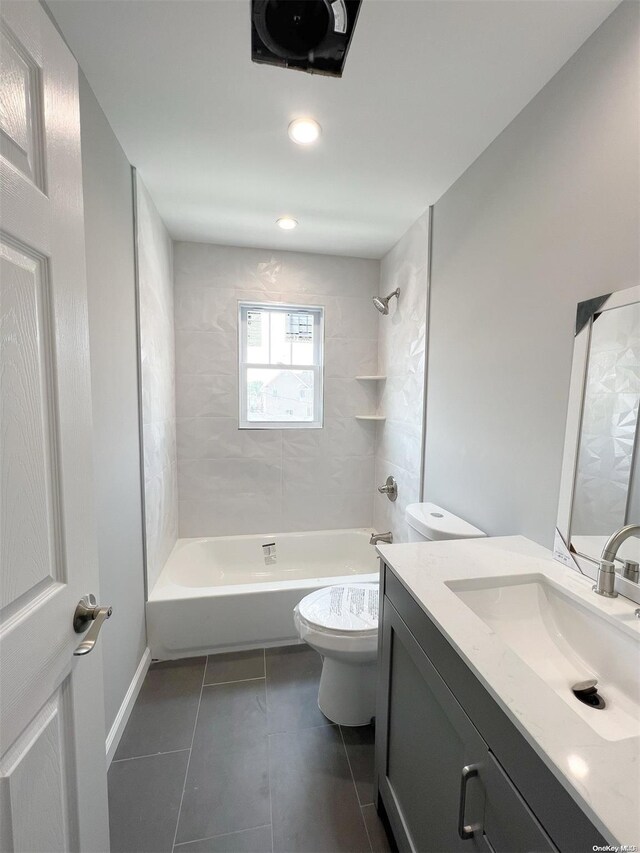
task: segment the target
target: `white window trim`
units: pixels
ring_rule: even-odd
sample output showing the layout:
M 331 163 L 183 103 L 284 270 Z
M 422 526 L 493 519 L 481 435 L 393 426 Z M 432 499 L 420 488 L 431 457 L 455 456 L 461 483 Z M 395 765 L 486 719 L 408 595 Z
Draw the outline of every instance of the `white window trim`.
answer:
M 319 429 L 323 427 L 324 347 L 324 307 L 319 305 L 304 305 L 291 303 L 259 302 L 248 302 L 240 301 L 238 305 L 238 355 L 239 373 L 238 378 L 239 400 L 239 429 Z M 279 311 L 286 313 L 299 310 L 312 313 L 314 318 L 314 363 L 310 365 L 273 365 L 248 362 L 246 349 L 247 339 L 247 312 L 253 309 L 258 310 Z M 314 412 L 316 416 L 315 421 L 248 421 L 247 416 L 247 370 L 251 368 L 264 368 L 271 367 L 283 370 L 313 371 L 314 375 Z

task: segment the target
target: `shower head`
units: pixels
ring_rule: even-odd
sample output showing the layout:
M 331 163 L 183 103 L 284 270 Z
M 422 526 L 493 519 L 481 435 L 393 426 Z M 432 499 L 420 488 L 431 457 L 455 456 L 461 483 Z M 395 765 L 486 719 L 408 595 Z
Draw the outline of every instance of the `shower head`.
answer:
M 400 289 L 398 288 L 386 297 L 373 296 L 373 302 L 375 307 L 381 314 L 386 315 L 389 313 L 389 302 L 392 297 L 398 298 L 400 294 Z

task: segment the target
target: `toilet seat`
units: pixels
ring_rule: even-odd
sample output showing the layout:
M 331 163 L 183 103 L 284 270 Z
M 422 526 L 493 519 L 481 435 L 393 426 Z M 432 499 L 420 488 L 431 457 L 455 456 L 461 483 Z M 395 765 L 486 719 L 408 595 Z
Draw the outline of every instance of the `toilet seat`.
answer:
M 354 583 L 331 586 L 314 591 L 301 600 L 294 610 L 298 621 L 309 630 L 339 637 L 362 638 L 377 636 L 378 620 L 379 585 L 375 583 Z

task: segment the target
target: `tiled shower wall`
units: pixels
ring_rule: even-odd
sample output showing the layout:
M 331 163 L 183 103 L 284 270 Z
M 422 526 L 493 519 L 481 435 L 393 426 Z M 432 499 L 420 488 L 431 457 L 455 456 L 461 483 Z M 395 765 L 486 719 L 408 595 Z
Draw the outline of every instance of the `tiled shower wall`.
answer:
M 179 242 L 174 244 L 177 426 L 180 537 L 187 537 L 371 526 L 373 513 L 375 424 L 356 420 L 355 415 L 375 413 L 377 399 L 374 383 L 357 381 L 355 375 L 377 373 L 379 315 L 370 301 L 379 289 L 379 262 L 370 260 Z M 325 401 L 323 429 L 238 430 L 237 345 L 237 304 L 239 299 L 325 306 Z
M 175 368 L 172 241 L 141 179 L 136 175 L 136 204 L 141 367 L 142 410 L 144 453 L 145 525 L 148 589 L 151 590 L 177 538 L 178 516 L 177 491 L 177 465 L 175 431 Z
M 381 261 L 380 294 L 385 296 L 398 287 L 401 291 L 399 299 L 391 300 L 389 316 L 378 315 L 379 373 L 388 376 L 381 388 L 380 410 L 386 417 L 386 421 L 378 426 L 375 459 L 375 480 L 377 485 L 383 484 L 388 475 L 394 475 L 398 485 L 398 499 L 394 503 L 376 492 L 374 500 L 374 527 L 381 532 L 392 530 L 396 542 L 406 541 L 408 536 L 405 515 L 406 506 L 420 499 L 420 477 L 422 446 L 423 398 L 425 357 L 428 253 L 428 210 L 413 225 Z

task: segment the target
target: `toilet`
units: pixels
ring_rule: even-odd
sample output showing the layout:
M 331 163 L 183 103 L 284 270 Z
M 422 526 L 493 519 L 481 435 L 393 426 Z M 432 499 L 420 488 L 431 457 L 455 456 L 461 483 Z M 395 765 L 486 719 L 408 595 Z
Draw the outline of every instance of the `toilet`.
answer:
M 346 726 L 362 726 L 370 723 L 375 714 L 375 699 L 377 666 L 379 583 L 354 583 L 331 586 L 316 590 L 303 598 L 294 609 L 294 622 L 299 638 L 319 652 L 323 659 L 317 706 L 330 721 Z M 410 541 L 457 539 L 484 537 L 484 532 L 434 504 L 428 503 L 413 503 L 406 508 L 406 516 Z
M 424 502 L 410 504 L 406 507 L 405 516 L 408 526 L 408 542 L 467 539 L 485 537 L 485 533 L 476 527 L 433 503 Z
M 323 714 L 333 722 L 348 726 L 362 726 L 370 723 L 375 713 L 375 703 L 379 583 L 349 583 L 319 589 L 304 597 L 294 609 L 294 622 L 299 636 L 324 658 L 318 696 L 318 705 Z

